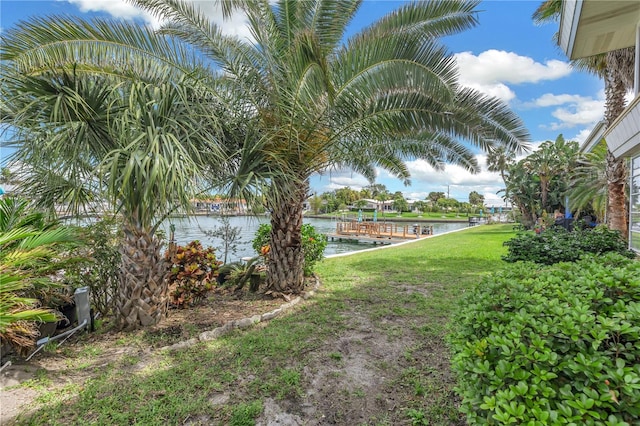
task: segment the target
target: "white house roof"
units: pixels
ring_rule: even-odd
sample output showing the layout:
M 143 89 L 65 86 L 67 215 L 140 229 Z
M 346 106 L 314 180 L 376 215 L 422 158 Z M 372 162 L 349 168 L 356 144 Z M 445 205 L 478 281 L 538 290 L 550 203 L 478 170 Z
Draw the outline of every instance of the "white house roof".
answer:
M 640 1 L 594 0 L 565 0 L 563 2 L 560 26 L 560 47 L 566 52 L 570 59 L 583 58 L 606 52 L 634 46 L 636 41 L 636 27 L 640 19 Z

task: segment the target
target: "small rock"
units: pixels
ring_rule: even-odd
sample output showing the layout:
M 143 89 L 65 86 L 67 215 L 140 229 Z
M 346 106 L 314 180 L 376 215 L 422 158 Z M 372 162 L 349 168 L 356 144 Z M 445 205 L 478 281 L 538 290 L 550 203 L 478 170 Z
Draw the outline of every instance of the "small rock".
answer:
M 267 321 L 277 317 L 278 316 L 282 313 L 282 309 L 280 308 L 264 314 L 261 316 L 261 320 L 263 321 Z
M 183 341 L 165 347 L 161 349 L 165 350 L 169 350 L 169 351 L 182 349 L 190 347 L 198 343 L 198 339 L 194 338 Z
M 214 340 L 222 336 L 227 333 L 230 329 L 230 328 L 225 325 L 225 326 L 215 328 L 215 329 L 207 331 L 204 332 L 199 335 L 199 340 L 202 341 L 207 341 Z

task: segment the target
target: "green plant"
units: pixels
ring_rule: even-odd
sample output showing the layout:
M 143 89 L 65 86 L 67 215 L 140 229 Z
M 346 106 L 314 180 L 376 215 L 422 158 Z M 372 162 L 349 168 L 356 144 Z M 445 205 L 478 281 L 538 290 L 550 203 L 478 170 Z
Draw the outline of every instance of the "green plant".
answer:
M 426 416 L 422 410 L 409 409 L 405 412 L 410 419 L 411 425 L 416 426 L 425 426 L 429 425 L 429 420 Z
M 216 259 L 213 248 L 209 247 L 205 249 L 199 241 L 195 240 L 184 246 L 177 246 L 173 255 L 170 250 L 166 252 L 165 259 L 172 264 L 168 275 L 170 302 L 178 306 L 183 307 L 196 303 L 206 296 L 206 295 L 213 287 L 214 281 L 217 274 L 220 263 Z
M 636 257 L 634 253 L 627 249 L 626 243 L 621 239 L 618 231 L 612 231 L 603 225 L 592 229 L 584 229 L 576 228 L 571 233 L 560 227 L 550 228 L 538 234 L 531 232 L 520 233 L 512 239 L 504 243 L 508 248 L 508 254 L 502 257 L 506 262 L 529 261 L 537 263 L 550 265 L 558 262 L 575 261 L 586 253 L 599 254 L 610 252 L 615 252 L 630 258 Z
M 227 263 L 228 254 L 233 254 L 234 256 L 237 252 L 238 245 L 242 240 L 242 228 L 237 226 L 232 226 L 228 216 L 221 216 L 220 219 L 221 225 L 209 230 L 205 230 L 201 229 L 203 233 L 209 237 L 220 238 L 222 242 L 223 263 Z
M 598 256 L 590 255 L 575 263 L 559 263 L 550 267 L 521 262 L 486 278 L 461 304 L 462 308 L 453 322 L 457 327 L 451 338 L 454 353 L 453 368 L 458 376 L 458 390 L 463 398 L 461 410 L 466 413 L 470 424 L 540 424 L 630 425 L 640 417 L 640 331 L 640 263 L 611 253 Z
M 231 417 L 228 423 L 232 426 L 253 426 L 255 423 L 255 418 L 259 416 L 263 409 L 261 401 L 255 401 L 248 404 L 238 404 L 234 409 Z
M 121 236 L 118 225 L 115 219 L 103 219 L 85 228 L 84 232 L 87 245 L 85 256 L 87 260 L 66 271 L 65 282 L 73 288 L 86 286 L 90 289 L 92 305 L 101 315 L 106 316 L 115 308 L 115 297 L 121 263 L 121 257 L 119 249 Z
M 50 322 L 58 319 L 56 314 L 48 308 L 48 302 L 63 294 L 57 292 L 62 286 L 51 278 L 78 259 L 69 253 L 79 244 L 75 228 L 45 224 L 42 214 L 29 211 L 27 201 L 9 198 L 0 200 L 0 338 L 13 346 L 21 353 L 26 353 L 33 346 L 38 335 L 37 322 Z
M 304 256 L 304 273 L 306 277 L 312 275 L 316 263 L 323 258 L 324 252 L 328 241 L 327 236 L 321 233 L 317 232 L 315 228 L 309 224 L 303 224 L 301 233 L 302 237 L 302 249 Z M 267 224 L 261 224 L 252 243 L 253 248 L 259 254 L 264 255 L 268 253 L 270 240 L 271 229 L 271 225 Z

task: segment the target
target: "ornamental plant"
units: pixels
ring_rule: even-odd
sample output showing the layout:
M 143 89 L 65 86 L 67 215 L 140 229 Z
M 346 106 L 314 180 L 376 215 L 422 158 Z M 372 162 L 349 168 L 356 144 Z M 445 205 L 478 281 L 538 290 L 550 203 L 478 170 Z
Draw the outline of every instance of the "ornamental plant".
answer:
M 218 271 L 219 266 L 222 262 L 217 261 L 213 248 L 209 247 L 205 249 L 199 241 L 195 240 L 184 246 L 176 246 L 174 255 L 169 249 L 165 254 L 165 259 L 172 264 L 168 275 L 170 303 L 182 308 L 200 302 L 213 287 Z
M 455 329 L 450 338 L 454 354 L 452 367 L 458 377 L 458 392 L 463 398 L 461 409 L 467 416 L 469 424 L 491 425 L 506 424 L 546 425 L 554 424 L 593 425 L 633 425 L 640 416 L 640 269 L 640 263 L 613 253 L 597 256 L 589 255 L 576 263 L 562 263 L 546 266 L 522 262 L 486 278 L 463 300 L 462 308 L 454 319 Z
M 560 227 L 555 227 L 547 229 L 538 234 L 531 232 L 523 232 L 503 244 L 508 247 L 508 254 L 501 258 L 507 262 L 528 261 L 549 265 L 559 262 L 576 261 L 585 253 L 599 254 L 614 252 L 630 258 L 636 257 L 633 251 L 627 249 L 627 245 L 621 237 L 619 232 L 610 230 L 605 226 L 600 226 L 593 229 L 574 229 L 571 233 Z
M 316 231 L 315 227 L 309 224 L 303 224 L 301 233 L 302 237 L 302 248 L 304 255 L 304 273 L 306 277 L 312 275 L 316 263 L 323 258 L 325 248 L 328 240 L 326 235 Z M 271 229 L 271 224 L 261 224 L 252 243 L 254 250 L 260 255 L 264 256 L 269 253 L 270 247 L 269 243 L 270 239 Z

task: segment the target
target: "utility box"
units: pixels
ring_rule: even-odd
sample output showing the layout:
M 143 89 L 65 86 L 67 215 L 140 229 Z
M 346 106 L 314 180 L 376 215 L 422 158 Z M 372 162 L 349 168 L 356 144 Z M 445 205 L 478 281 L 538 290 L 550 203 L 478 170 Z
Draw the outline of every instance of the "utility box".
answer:
M 76 306 L 77 317 L 78 325 L 84 324 L 84 327 L 89 331 L 91 323 L 90 300 L 90 294 L 89 287 L 80 287 L 75 290 L 74 294 L 74 298 Z

